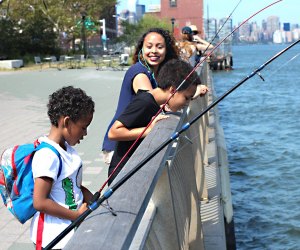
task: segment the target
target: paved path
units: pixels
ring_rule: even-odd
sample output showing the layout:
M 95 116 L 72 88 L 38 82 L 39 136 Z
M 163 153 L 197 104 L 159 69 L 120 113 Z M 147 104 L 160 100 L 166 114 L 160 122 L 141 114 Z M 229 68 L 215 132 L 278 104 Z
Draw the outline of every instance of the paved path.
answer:
M 70 85 L 84 89 L 94 100 L 96 104 L 94 118 L 89 128 L 87 137 L 76 148 L 83 160 L 84 169 L 83 174 L 84 185 L 94 192 L 99 189 L 106 179 L 107 175 L 107 168 L 102 159 L 101 152 L 101 143 L 108 125 L 116 107 L 120 87 L 125 71 L 96 71 L 95 68 L 86 68 L 82 69 L 65 69 L 61 71 L 54 69 L 48 69 L 40 71 L 32 71 L 0 72 L 0 153 L 6 148 L 17 144 L 21 144 L 31 142 L 40 135 L 47 134 L 50 127 L 50 123 L 48 119 L 46 105 L 48 101 L 48 96 L 60 87 Z M 29 234 L 30 220 L 22 225 L 8 212 L 1 199 L 0 204 L 0 250 L 25 250 L 34 249 L 33 244 L 31 243 Z

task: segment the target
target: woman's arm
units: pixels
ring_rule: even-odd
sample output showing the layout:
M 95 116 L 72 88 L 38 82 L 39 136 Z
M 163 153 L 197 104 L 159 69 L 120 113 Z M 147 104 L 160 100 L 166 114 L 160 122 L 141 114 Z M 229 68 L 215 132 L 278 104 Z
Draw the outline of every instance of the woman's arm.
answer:
M 199 43 L 194 44 L 196 45 L 197 49 L 197 50 L 204 51 L 207 49 L 212 49 L 213 47 L 213 45 L 210 45 L 208 44 L 206 45 Z M 209 48 L 208 46 L 209 45 Z
M 147 75 L 143 73 L 141 73 L 136 75 L 133 81 L 133 85 L 132 86 L 135 93 L 137 93 L 139 89 L 146 90 L 151 90 L 153 89 L 150 81 Z
M 214 48 L 214 46 L 207 41 L 203 39 L 198 36 L 195 36 L 193 37 L 195 42 L 199 45 L 199 44 L 206 47 L 204 48 L 207 49 L 205 48 L 210 49 Z

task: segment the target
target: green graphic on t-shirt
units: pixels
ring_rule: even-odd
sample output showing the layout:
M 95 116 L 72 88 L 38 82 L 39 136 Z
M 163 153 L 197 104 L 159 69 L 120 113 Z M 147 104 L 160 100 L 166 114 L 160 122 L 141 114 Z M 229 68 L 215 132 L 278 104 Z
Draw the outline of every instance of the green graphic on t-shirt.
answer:
M 69 178 L 65 178 L 62 182 L 62 186 L 65 192 L 65 204 L 69 206 L 69 209 L 74 210 L 78 209 L 77 208 L 77 203 L 76 205 L 73 191 L 73 183 L 71 179 Z

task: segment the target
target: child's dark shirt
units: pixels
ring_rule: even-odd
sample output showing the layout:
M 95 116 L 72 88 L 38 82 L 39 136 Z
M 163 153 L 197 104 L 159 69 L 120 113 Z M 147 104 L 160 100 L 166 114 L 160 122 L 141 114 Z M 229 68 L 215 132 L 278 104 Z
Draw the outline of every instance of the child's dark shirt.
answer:
M 135 77 L 139 74 L 145 74 L 149 79 L 151 83 L 151 85 L 153 89 L 157 87 L 157 84 L 151 72 L 143 65 L 139 62 L 137 62 L 137 63 L 131 66 L 127 71 L 125 75 L 122 83 L 120 92 L 119 99 L 116 112 L 111 122 L 108 127 L 104 138 L 102 147 L 102 151 L 113 151 L 115 147 L 115 141 L 112 141 L 108 139 L 108 132 L 111 127 L 116 120 L 122 113 L 136 95 L 133 89 L 133 82 Z
M 160 107 L 155 100 L 152 94 L 146 91 L 139 91 L 136 96 L 132 101 L 127 107 L 117 120 L 121 122 L 125 127 L 129 129 L 145 127 L 148 125 L 152 118 L 159 111 Z M 118 141 L 115 148 L 114 154 L 112 158 L 111 163 L 109 167 L 109 171 L 108 175 L 112 174 L 111 173 L 134 142 L 135 141 Z M 110 180 L 109 185 L 112 181 L 124 166 L 132 155 L 143 139 L 140 139 L 131 150 L 124 160 L 122 162 Z

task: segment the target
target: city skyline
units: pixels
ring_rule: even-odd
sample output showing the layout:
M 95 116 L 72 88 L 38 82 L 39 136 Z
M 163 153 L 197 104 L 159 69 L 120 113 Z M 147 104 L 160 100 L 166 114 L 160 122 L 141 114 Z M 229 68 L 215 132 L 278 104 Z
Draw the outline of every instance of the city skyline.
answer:
M 118 14 L 123 10 L 127 9 L 131 11 L 135 11 L 135 3 L 137 2 L 142 5 L 145 5 L 146 7 L 146 12 L 148 9 L 149 5 L 155 5 L 160 4 L 160 0 L 120 0 L 118 5 L 117 6 L 117 12 Z
M 226 4 L 220 4 L 221 0 L 204 0 L 203 4 L 204 6 L 204 10 L 203 17 L 207 19 L 207 11 L 209 18 L 215 18 L 220 19 L 229 16 L 236 6 L 237 7 L 232 15 L 233 25 L 236 25 L 249 17 L 256 12 L 270 4 L 276 1 L 262 1 L 256 0 L 252 1 L 234 0 L 226 0 Z M 248 22 L 256 22 L 261 25 L 262 20 L 266 20 L 270 16 L 278 16 L 281 23 L 287 23 L 296 24 L 300 23 L 299 11 L 297 7 L 299 2 L 295 0 L 283 0 L 281 1 L 258 14 Z
M 243 21 L 250 16 L 256 12 L 270 4 L 276 1 L 264 0 L 255 0 L 251 1 L 243 0 L 203 0 L 203 18 L 214 18 L 218 19 L 227 18 L 237 5 L 237 7 L 232 15 L 233 25 L 237 25 L 238 23 Z M 293 0 L 283 0 L 263 11 L 251 19 L 250 22 L 256 22 L 260 25 L 262 20 L 266 20 L 270 16 L 278 16 L 281 23 L 287 23 L 296 24 L 300 23 L 300 19 L 298 11 L 298 5 L 299 1 Z M 146 6 L 146 12 L 150 4 L 151 5 L 160 4 L 160 0 L 121 0 L 117 6 L 117 13 L 120 13 L 122 10 L 127 9 L 134 11 L 135 9 L 134 7 L 136 2 L 137 2 Z

